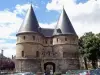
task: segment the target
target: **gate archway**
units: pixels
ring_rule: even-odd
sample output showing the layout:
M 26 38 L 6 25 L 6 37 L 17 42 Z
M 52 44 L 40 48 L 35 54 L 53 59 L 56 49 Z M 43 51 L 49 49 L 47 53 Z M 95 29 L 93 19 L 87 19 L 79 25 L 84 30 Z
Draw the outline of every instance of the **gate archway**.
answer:
M 44 65 L 44 70 L 46 71 L 50 71 L 51 69 L 54 73 L 55 71 L 55 63 L 51 62 L 46 62 Z

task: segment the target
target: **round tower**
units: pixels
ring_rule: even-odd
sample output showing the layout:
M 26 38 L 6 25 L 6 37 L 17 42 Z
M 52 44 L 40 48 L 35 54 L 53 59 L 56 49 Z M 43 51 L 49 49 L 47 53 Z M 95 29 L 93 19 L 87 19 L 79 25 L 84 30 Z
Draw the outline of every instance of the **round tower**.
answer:
M 40 50 L 44 47 L 40 44 L 42 44 L 43 37 L 40 35 L 39 34 L 39 27 L 35 14 L 33 10 L 32 5 L 31 5 L 22 24 L 16 36 L 17 36 L 16 51 L 16 71 L 23 71 L 28 72 L 26 71 L 30 72 L 28 71 L 34 72 L 41 71 L 41 66 L 40 66 L 41 64 L 40 59 L 41 55 L 40 54 Z
M 55 29 L 54 30 L 53 39 L 53 43 L 54 47 L 53 47 L 56 54 L 56 57 L 59 59 L 58 62 L 56 62 L 58 66 L 58 71 L 66 72 L 68 70 L 72 70 L 79 69 L 79 64 L 78 49 L 78 37 L 69 19 L 67 15 L 65 9 L 64 11 L 64 7 L 63 10 L 61 14 Z

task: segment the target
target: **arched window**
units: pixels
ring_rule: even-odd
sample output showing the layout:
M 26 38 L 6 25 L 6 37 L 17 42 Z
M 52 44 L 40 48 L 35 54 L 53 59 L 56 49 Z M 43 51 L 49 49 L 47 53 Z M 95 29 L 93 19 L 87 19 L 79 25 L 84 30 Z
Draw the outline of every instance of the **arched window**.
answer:
M 39 57 L 39 51 L 36 51 L 36 57 Z
M 22 51 L 22 57 L 24 57 L 24 51 Z

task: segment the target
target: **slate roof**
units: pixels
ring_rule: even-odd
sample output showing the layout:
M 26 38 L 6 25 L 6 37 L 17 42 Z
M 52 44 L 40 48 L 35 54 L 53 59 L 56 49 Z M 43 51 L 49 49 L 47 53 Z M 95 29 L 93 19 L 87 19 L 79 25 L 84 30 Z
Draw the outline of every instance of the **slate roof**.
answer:
M 63 10 L 58 21 L 55 29 L 53 35 L 67 34 L 72 34 L 77 35 L 68 17 L 64 8 L 63 9 Z
M 30 5 L 30 7 L 23 22 L 18 32 L 18 33 L 29 32 L 38 32 L 38 29 L 39 25 L 34 12 L 32 5 Z
M 41 28 L 39 31 L 40 33 L 47 37 L 51 37 L 53 35 L 54 29 L 45 28 Z
M 63 9 L 63 10 L 58 21 L 55 29 L 43 28 L 40 27 L 36 18 L 32 5 L 30 5 L 30 7 L 23 22 L 17 34 L 17 35 L 21 33 L 28 33 L 33 32 L 31 33 L 35 32 L 36 34 L 36 32 L 40 33 L 46 37 L 50 37 L 55 35 L 68 34 L 72 34 L 77 35 L 68 17 L 64 8 Z

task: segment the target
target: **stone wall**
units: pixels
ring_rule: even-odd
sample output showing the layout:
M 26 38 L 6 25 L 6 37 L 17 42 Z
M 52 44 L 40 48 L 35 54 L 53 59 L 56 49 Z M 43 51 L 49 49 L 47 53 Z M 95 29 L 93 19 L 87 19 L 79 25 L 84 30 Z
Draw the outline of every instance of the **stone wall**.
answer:
M 60 71 L 65 72 L 70 69 L 70 70 L 73 69 L 79 69 L 79 64 L 78 47 L 78 37 L 76 36 L 71 35 L 61 36 L 48 37 L 48 38 L 35 33 L 36 34 L 22 34 L 21 36 L 21 34 L 17 36 L 16 53 L 16 71 L 31 71 L 35 72 L 39 71 L 43 71 L 44 67 L 44 64 L 48 62 L 51 62 L 55 64 L 55 71 Z M 24 56 L 22 55 L 22 51 L 24 51 Z M 38 54 L 37 52 L 38 50 Z
M 19 71 L 24 72 L 40 72 L 41 70 L 41 63 L 39 59 L 17 59 L 16 62 L 16 71 L 21 72 Z
M 79 68 L 79 60 L 77 59 L 43 59 L 45 60 L 41 63 L 43 64 L 50 62 L 51 62 L 55 64 L 55 71 L 58 72 L 63 72 L 64 73 L 68 70 L 78 70 Z M 44 68 L 44 64 L 43 66 L 42 68 Z

